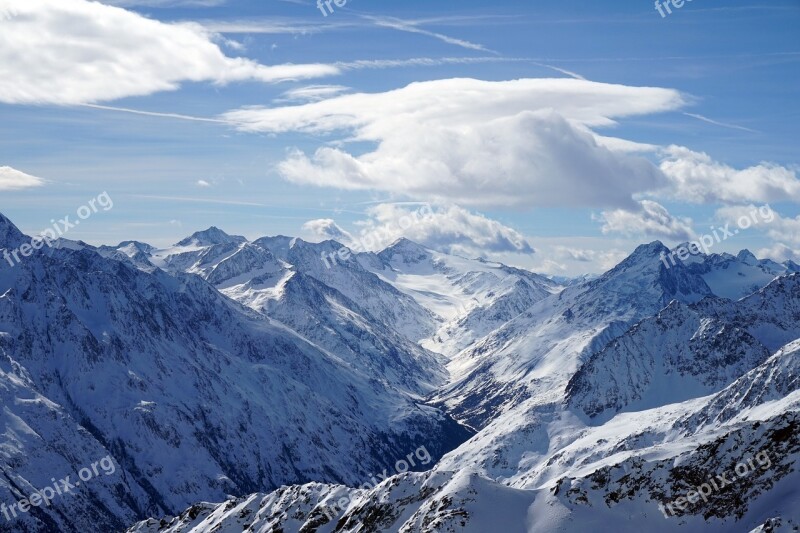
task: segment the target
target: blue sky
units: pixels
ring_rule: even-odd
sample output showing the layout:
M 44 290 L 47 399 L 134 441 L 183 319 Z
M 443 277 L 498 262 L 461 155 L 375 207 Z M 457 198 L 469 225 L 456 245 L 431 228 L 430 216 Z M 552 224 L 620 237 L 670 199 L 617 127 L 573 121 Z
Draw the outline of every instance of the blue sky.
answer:
M 82 0 L 0 0 L 0 168 L 0 211 L 28 233 L 36 233 L 106 190 L 115 206 L 82 222 L 67 237 L 105 245 L 132 238 L 164 246 L 210 224 L 247 237 L 286 233 L 313 240 L 335 235 L 356 241 L 371 232 L 393 237 L 401 234 L 443 250 L 490 257 L 553 274 L 596 273 L 616 263 L 638 243 L 659 239 L 673 245 L 735 220 L 750 206 L 771 205 L 776 217 L 715 246 L 713 252 L 747 249 L 779 259 L 800 259 L 800 183 L 797 179 L 800 107 L 796 100 L 800 83 L 800 0 L 764 4 L 694 0 L 663 18 L 651 1 L 442 2 L 349 0 L 324 17 L 315 3 L 298 0 L 115 1 L 115 9 Z M 401 231 L 398 220 L 427 202 L 437 215 Z

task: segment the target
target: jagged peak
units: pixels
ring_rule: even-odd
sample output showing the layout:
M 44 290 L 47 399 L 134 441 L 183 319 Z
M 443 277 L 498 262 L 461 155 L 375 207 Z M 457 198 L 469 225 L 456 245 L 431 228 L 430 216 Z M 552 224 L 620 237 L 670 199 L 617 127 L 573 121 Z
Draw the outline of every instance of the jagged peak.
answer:
M 22 244 L 25 240 L 25 235 L 6 217 L 0 212 L 0 248 L 7 248 L 11 249 L 16 248 Z
M 427 254 L 432 253 L 430 249 L 404 237 L 401 237 L 395 241 L 381 252 L 379 253 L 400 254 L 405 254 L 409 253 L 416 254 Z
M 800 265 L 791 260 L 787 260 L 782 263 L 787 269 L 790 272 L 800 272 Z
M 400 237 L 391 244 L 386 248 L 396 248 L 403 249 L 408 248 L 428 250 L 427 248 L 405 237 Z
M 660 240 L 656 240 L 649 243 L 640 245 L 635 249 L 632 255 L 654 256 L 658 255 L 662 252 L 667 252 L 669 251 L 668 247 L 663 244 Z
M 654 269 L 663 261 L 663 258 L 669 256 L 670 250 L 662 242 L 657 240 L 650 243 L 640 245 L 625 259 L 601 278 L 605 278 L 612 276 L 636 266 L 647 265 L 653 265 Z
M 178 246 L 188 246 L 193 245 L 208 246 L 238 242 L 246 242 L 246 238 L 239 236 L 232 236 L 215 226 L 212 226 L 206 230 L 197 232 L 177 243 Z
M 762 298 L 766 295 L 774 296 L 775 294 L 784 293 L 800 284 L 800 272 L 795 272 L 784 276 L 779 276 L 774 279 L 768 284 L 747 297 L 747 299 L 756 298 Z
M 746 249 L 740 251 L 736 257 L 740 261 L 744 263 L 749 265 L 754 266 L 758 264 L 758 260 L 754 254 L 748 250 Z
M 129 249 L 134 248 L 139 251 L 146 254 L 153 252 L 156 248 L 149 244 L 138 241 L 130 240 L 120 242 L 116 247 L 117 250 L 124 248 Z

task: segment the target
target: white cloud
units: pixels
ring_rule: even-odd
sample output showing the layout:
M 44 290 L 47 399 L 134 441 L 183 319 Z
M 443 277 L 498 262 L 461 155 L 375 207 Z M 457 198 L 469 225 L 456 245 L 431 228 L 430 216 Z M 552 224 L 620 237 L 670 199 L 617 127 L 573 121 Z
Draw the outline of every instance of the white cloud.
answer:
M 765 163 L 739 170 L 713 160 L 709 155 L 678 146 L 670 146 L 664 150 L 665 157 L 659 166 L 665 175 L 669 177 L 672 183 L 668 188 L 660 192 L 668 196 L 694 203 L 727 203 L 789 201 L 800 201 L 800 183 L 795 170 L 771 163 Z
M 350 28 L 355 25 L 351 23 L 325 21 L 324 24 L 319 22 L 315 23 L 304 20 L 286 19 L 281 20 L 274 17 L 267 18 L 252 18 L 244 20 L 214 20 L 206 19 L 197 21 L 210 32 L 226 34 L 255 34 L 278 35 L 286 34 L 295 35 L 305 35 L 317 33 L 323 30 Z
M 593 250 L 574 248 L 563 246 L 557 246 L 554 251 L 553 257 L 560 260 L 567 260 L 579 262 L 594 262 L 597 258 L 597 252 Z
M 528 238 L 512 228 L 478 213 L 474 213 L 455 205 L 441 206 L 397 204 L 379 204 L 367 210 L 368 218 L 356 223 L 359 229 L 357 234 L 347 232 L 330 219 L 313 220 L 306 223 L 303 228 L 322 238 L 333 238 L 359 251 L 364 250 L 379 251 L 398 239 L 404 237 L 435 250 L 469 256 L 482 256 L 501 253 L 522 254 L 533 254 L 535 251 Z
M 201 179 L 196 182 L 196 185 L 200 187 L 207 188 L 213 186 L 208 181 Z
M 27 174 L 8 166 L 0 166 L 0 191 L 5 190 L 17 190 L 41 186 L 45 183 L 43 179 Z
M 349 246 L 353 244 L 354 240 L 351 234 L 336 224 L 333 219 L 317 219 L 306 222 L 302 227 L 303 230 L 312 234 L 317 237 L 325 239 L 332 239 L 338 242 Z
M 601 249 L 594 249 L 575 246 L 561 245 L 552 246 L 543 244 L 540 248 L 540 256 L 547 259 L 540 265 L 534 267 L 535 271 L 551 274 L 559 274 L 567 272 L 574 274 L 585 274 L 591 272 L 598 273 L 603 272 L 615 266 L 628 256 L 630 252 L 616 248 L 609 249 L 608 242 L 604 242 Z
M 232 111 L 222 116 L 244 131 L 281 133 L 293 131 L 338 135 L 339 140 L 375 143 L 374 151 L 357 155 L 340 148 L 324 147 L 309 155 L 295 150 L 278 167 L 284 178 L 295 183 L 355 190 L 382 190 L 420 200 L 481 206 L 572 206 L 635 207 L 632 195 L 667 185 L 666 179 L 654 165 L 642 157 L 606 147 L 608 140 L 601 144 L 587 128 L 613 125 L 616 118 L 674 109 L 684 104 L 680 93 L 669 89 L 625 87 L 573 79 L 524 79 L 497 83 L 470 79 L 451 79 L 417 83 L 385 93 L 344 95 L 304 105 L 273 108 L 249 108 Z
M 778 243 L 770 247 L 758 249 L 756 253 L 757 257 L 762 258 L 769 258 L 779 262 L 789 261 L 800 262 L 800 250 L 792 249 L 784 244 Z
M 98 102 L 177 89 L 181 82 L 209 81 L 220 84 L 248 80 L 266 82 L 309 78 L 337 74 L 341 70 L 331 65 L 308 64 L 265 66 L 248 59 L 227 57 L 214 42 L 215 35 L 198 24 L 166 24 L 117 7 L 81 0 L 4 0 L 18 15 L 5 22 L 0 37 L 0 102 L 32 104 L 44 103 L 73 104 Z
M 777 242 L 788 243 L 795 246 L 800 246 L 800 216 L 794 218 L 782 216 L 768 205 L 757 206 L 750 205 L 748 206 L 734 206 L 722 208 L 716 211 L 716 218 L 722 221 L 730 223 L 733 227 L 744 229 L 745 224 L 749 228 L 758 229 L 765 232 L 770 239 Z
M 288 90 L 282 94 L 282 99 L 286 101 L 318 101 L 338 95 L 349 90 L 349 88 L 341 85 L 311 85 Z
M 655 202 L 643 199 L 640 203 L 640 209 L 633 211 L 622 209 L 610 211 L 604 211 L 599 218 L 604 224 L 601 231 L 605 234 L 614 233 L 630 236 L 643 235 L 652 237 L 684 241 L 695 238 L 691 219 L 676 217 L 670 214 L 666 208 Z

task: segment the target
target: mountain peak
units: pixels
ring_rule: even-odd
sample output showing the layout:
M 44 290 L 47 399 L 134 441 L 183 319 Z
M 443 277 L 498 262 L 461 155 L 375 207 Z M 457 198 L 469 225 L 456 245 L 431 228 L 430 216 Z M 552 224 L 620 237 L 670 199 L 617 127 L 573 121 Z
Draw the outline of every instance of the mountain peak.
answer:
M 590 286 L 603 288 L 625 297 L 633 305 L 637 305 L 647 312 L 657 311 L 651 307 L 655 301 L 657 306 L 666 306 L 671 300 L 676 299 L 682 302 L 693 303 L 712 293 L 702 277 L 689 271 L 680 261 L 673 262 L 668 258 L 671 252 L 661 241 L 655 241 L 648 244 L 638 246 L 632 254 L 612 269 L 599 278 L 591 282 Z
M 754 266 L 758 264 L 758 259 L 749 250 L 745 249 L 740 251 L 737 257 L 738 260 L 751 266 Z
M 230 235 L 215 226 L 212 226 L 204 231 L 199 231 L 184 239 L 177 244 L 179 246 L 188 246 L 192 245 L 203 246 L 208 246 L 238 242 L 239 243 L 247 241 L 244 237 Z
M 143 253 L 148 254 L 154 251 L 156 248 L 149 244 L 137 241 L 131 240 L 120 242 L 116 249 L 134 249 L 138 251 Z
M 424 246 L 419 244 L 404 237 L 401 237 L 385 249 L 394 251 L 395 253 L 408 252 L 415 252 L 428 253 L 431 251 Z
M 15 248 L 21 245 L 25 239 L 25 235 L 6 217 L 0 212 L 0 248 Z
M 643 244 L 638 246 L 633 253 L 633 255 L 643 255 L 649 257 L 656 255 L 659 255 L 663 252 L 668 254 L 669 250 L 660 240 L 656 240 L 647 244 Z
M 418 263 L 426 259 L 431 256 L 431 250 L 402 236 L 401 238 L 379 253 L 378 256 L 385 261 L 391 262 L 397 256 L 401 257 L 403 262 L 408 264 L 413 263 Z
M 799 265 L 795 262 L 791 260 L 787 260 L 783 262 L 783 264 L 787 269 L 788 272 L 800 272 L 800 265 Z
M 653 263 L 653 259 L 660 259 L 662 255 L 670 255 L 670 250 L 660 241 L 656 240 L 648 244 L 643 244 L 636 247 L 636 249 L 613 270 L 621 269 L 625 269 L 635 264 L 646 263 Z

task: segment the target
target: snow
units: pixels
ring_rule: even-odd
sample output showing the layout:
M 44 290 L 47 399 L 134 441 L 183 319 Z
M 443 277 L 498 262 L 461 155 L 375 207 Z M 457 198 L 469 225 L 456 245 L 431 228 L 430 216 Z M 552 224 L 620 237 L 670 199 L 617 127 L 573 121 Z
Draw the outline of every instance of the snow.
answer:
M 439 253 L 402 238 L 379 254 L 363 253 L 327 266 L 322 258 L 342 247 L 333 240 L 315 244 L 284 236 L 247 240 L 212 227 L 163 250 L 133 241 L 97 248 L 79 242 L 40 251 L 16 267 L 0 266 L 0 500 L 9 501 L 111 454 L 118 466 L 115 476 L 100 476 L 82 497 L 60 498 L 51 509 L 25 515 L 13 526 L 31 531 L 233 532 L 248 531 L 533 532 L 602 530 L 629 531 L 784 531 L 800 525 L 797 462 L 800 457 L 800 276 L 795 265 L 756 258 L 750 253 L 702 255 L 666 268 L 659 256 L 669 251 L 659 242 L 644 245 L 603 276 L 557 281 L 505 265 Z M 761 451 L 768 450 L 774 464 L 680 516 L 663 516 L 658 506 L 685 494 L 693 485 Z M 428 471 L 392 474 L 397 460 L 424 443 L 434 459 Z M 0 215 L 0 247 L 15 246 L 26 237 Z M 363 486 L 375 472 L 388 472 L 385 482 Z

